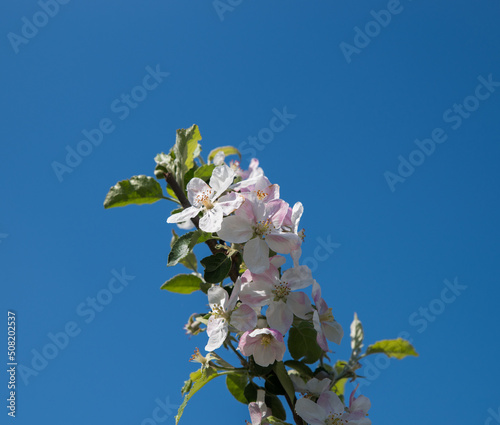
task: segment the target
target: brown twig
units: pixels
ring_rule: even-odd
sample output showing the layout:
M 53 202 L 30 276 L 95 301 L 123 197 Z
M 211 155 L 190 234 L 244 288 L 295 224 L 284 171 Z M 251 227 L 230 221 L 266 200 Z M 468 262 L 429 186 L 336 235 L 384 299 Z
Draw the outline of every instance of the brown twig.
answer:
M 304 423 L 301 417 L 296 413 L 293 402 L 285 391 L 285 397 L 291 411 L 293 415 L 296 425 L 304 425 Z
M 189 201 L 186 197 L 183 190 L 179 185 L 172 174 L 173 173 L 164 173 L 166 182 L 171 188 L 177 197 L 181 205 L 185 209 L 191 207 L 191 205 Z M 239 276 L 239 263 L 236 258 L 239 254 L 234 254 L 231 258 L 232 263 L 230 271 L 229 276 L 234 283 Z M 215 239 L 211 239 L 205 242 L 213 254 L 221 253 L 225 253 L 225 249 L 216 248 L 217 242 Z M 191 219 L 191 220 L 197 229 L 199 229 L 199 217 L 195 217 Z

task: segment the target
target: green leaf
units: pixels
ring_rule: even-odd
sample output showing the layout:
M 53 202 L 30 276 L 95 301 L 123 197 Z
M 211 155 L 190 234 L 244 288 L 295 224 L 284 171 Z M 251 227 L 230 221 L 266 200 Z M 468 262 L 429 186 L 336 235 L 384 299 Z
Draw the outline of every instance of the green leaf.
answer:
M 185 174 L 194 166 L 194 155 L 199 145 L 198 141 L 202 139 L 197 125 L 194 125 L 187 129 L 178 129 L 176 133 L 176 141 L 172 151 L 175 156 L 175 169 L 176 180 L 178 184 L 183 186 Z
M 300 360 L 308 364 L 316 363 L 323 354 L 323 351 L 317 343 L 316 338 L 317 333 L 312 324 L 302 320 L 297 326 L 292 326 L 289 332 L 288 345 L 290 353 L 295 360 Z
M 203 243 L 211 239 L 217 239 L 217 237 L 213 237 L 212 233 L 205 232 L 199 229 L 195 231 L 194 230 L 191 241 L 190 246 L 191 250 L 196 245 L 200 243 Z
M 234 155 L 238 155 L 240 160 L 241 160 L 241 154 L 238 149 L 232 146 L 223 146 L 215 149 L 210 152 L 208 157 L 208 161 L 211 162 L 217 153 L 220 151 L 224 152 L 225 156 Z
M 204 278 L 207 283 L 218 283 L 223 281 L 227 276 L 231 268 L 231 259 L 222 253 L 218 253 L 211 256 L 204 258 L 200 262 L 205 269 Z
M 197 392 L 205 385 L 213 379 L 222 375 L 217 373 L 214 369 L 210 368 L 202 372 L 202 369 L 199 370 L 190 374 L 191 385 L 188 385 L 189 380 L 184 384 L 183 390 L 186 389 L 183 394 L 185 394 L 184 400 L 179 408 L 176 417 L 175 415 L 176 425 L 177 425 L 190 398 Z
M 190 244 L 193 236 L 195 232 L 188 232 L 177 239 L 173 245 L 168 257 L 167 267 L 174 266 L 191 252 Z
M 104 201 L 104 208 L 120 207 L 132 204 L 140 205 L 143 204 L 150 204 L 164 198 L 161 186 L 153 177 L 143 175 L 139 175 L 131 178 L 131 179 L 118 182 L 115 186 L 111 187 Z
M 214 163 L 209 165 L 203 165 L 195 170 L 194 174 L 195 175 L 193 176 L 201 179 L 208 183 L 212 175 L 213 170 L 215 167 Z
M 397 359 L 401 359 L 407 356 L 418 356 L 418 354 L 410 343 L 402 338 L 391 340 L 383 340 L 379 341 L 374 344 L 367 347 L 366 354 L 367 355 L 378 353 L 382 353 L 387 355 L 388 357 L 392 357 Z
M 167 290 L 171 292 L 182 294 L 190 294 L 200 289 L 200 285 L 204 281 L 199 277 L 193 274 L 180 274 L 165 282 L 160 288 Z
M 295 392 L 292 380 L 289 376 L 284 364 L 281 360 L 280 362 L 276 361 L 274 365 L 274 370 L 281 384 L 285 390 L 290 400 L 294 401 L 295 397 Z
M 179 263 L 183 265 L 187 268 L 197 273 L 198 269 L 198 262 L 196 257 L 194 253 L 193 252 L 189 252 L 186 256 L 179 260 Z M 177 240 L 179 239 L 179 237 L 176 233 L 174 229 L 172 229 L 172 235 L 173 235 L 170 243 L 170 247 L 172 248 Z M 174 213 L 175 210 L 171 212 Z
M 257 391 L 259 388 L 259 386 L 252 382 L 249 382 L 244 389 L 244 396 L 248 402 L 248 403 L 253 402 L 255 402 L 257 398 Z
M 244 404 L 248 404 L 249 403 L 246 398 L 244 394 L 245 388 L 249 382 L 248 375 L 244 374 L 238 374 L 228 374 L 226 377 L 226 384 L 229 391 L 234 397 L 238 401 Z
M 275 373 L 271 373 L 266 376 L 264 385 L 266 392 L 271 393 L 277 395 L 285 395 L 287 394 L 277 375 Z
M 364 333 L 362 325 L 358 318 L 357 313 L 354 313 L 354 317 L 353 321 L 350 326 L 350 330 L 351 344 L 352 354 L 351 358 L 354 359 L 358 358 L 360 353 L 363 346 Z
M 270 408 L 273 415 L 279 419 L 284 420 L 286 420 L 286 412 L 281 401 L 276 395 L 272 394 L 266 392 L 265 398 L 265 402 L 266 406 Z
M 302 362 L 295 360 L 288 360 L 284 362 L 285 365 L 295 370 L 307 381 L 313 377 L 313 373 L 311 369 L 305 364 Z

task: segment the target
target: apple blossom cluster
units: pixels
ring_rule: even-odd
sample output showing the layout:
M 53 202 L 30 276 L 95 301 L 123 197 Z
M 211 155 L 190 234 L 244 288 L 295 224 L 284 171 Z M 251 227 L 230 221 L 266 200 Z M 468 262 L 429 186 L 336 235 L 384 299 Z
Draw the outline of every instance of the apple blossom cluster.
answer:
M 178 130 L 175 144 L 168 154 L 162 153 L 156 156 L 155 177 L 167 183 L 165 196 L 160 185 L 153 177 L 139 176 L 118 183 L 110 189 L 104 204 L 106 208 L 131 204 L 152 203 L 164 198 L 178 205 L 166 221 L 187 232 L 179 237 L 174 230 L 167 266 L 184 265 L 191 273 L 180 274 L 166 281 L 162 289 L 181 294 L 189 294 L 199 291 L 206 293 L 207 312 L 191 314 L 185 329 L 189 335 L 198 335 L 206 332 L 205 357 L 197 351 L 191 360 L 201 364 L 201 370 L 192 373 L 182 389 L 185 399 L 176 417 L 178 423 L 189 399 L 210 380 L 225 375 L 228 391 L 239 401 L 247 404 L 252 425 L 261 424 L 287 424 L 284 400 L 296 424 L 342 424 L 369 425 L 370 400 L 364 396 L 355 397 L 355 388 L 345 405 L 344 396 L 346 381 L 356 381 L 361 359 L 370 354 L 383 353 L 390 357 L 400 358 L 417 354 L 409 343 L 401 339 L 379 341 L 362 352 L 364 335 L 362 325 L 356 315 L 350 330 L 352 355 L 347 361 L 338 360 L 330 366 L 332 352 L 329 343 L 340 345 L 344 335 L 343 327 L 335 320 L 332 310 L 323 298 L 320 284 L 314 279 L 308 266 L 300 264 L 305 232 L 298 227 L 305 208 L 300 201 L 292 205 L 280 198 L 280 187 L 266 176 L 257 159 L 252 159 L 247 170 L 242 169 L 240 162 L 226 160 L 229 155 L 240 155 L 236 148 L 226 146 L 212 150 L 206 161 L 201 157 L 199 128 L 195 125 L 190 128 Z M 200 273 L 194 249 L 198 245 L 205 245 L 211 253 L 199 262 L 204 270 Z M 220 357 L 220 349 L 230 350 L 240 366 L 235 366 Z

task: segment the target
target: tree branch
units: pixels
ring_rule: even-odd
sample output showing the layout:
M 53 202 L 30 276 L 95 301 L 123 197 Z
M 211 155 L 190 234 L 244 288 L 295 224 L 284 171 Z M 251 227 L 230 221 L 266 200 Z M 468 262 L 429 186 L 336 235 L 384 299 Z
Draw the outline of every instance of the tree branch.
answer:
M 293 402 L 285 392 L 285 397 L 291 411 L 293 415 L 296 425 L 304 425 L 304 423 L 302 419 L 296 412 L 294 408 Z

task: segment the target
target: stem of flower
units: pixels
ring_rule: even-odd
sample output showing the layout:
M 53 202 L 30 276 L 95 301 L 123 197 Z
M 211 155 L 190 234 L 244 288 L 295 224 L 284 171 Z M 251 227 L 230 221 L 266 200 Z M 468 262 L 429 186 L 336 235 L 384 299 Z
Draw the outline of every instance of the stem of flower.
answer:
M 229 337 L 226 341 L 227 344 L 232 350 L 239 358 L 243 367 L 246 368 L 248 367 L 248 363 L 247 361 L 235 347 L 233 346 L 230 338 Z

